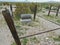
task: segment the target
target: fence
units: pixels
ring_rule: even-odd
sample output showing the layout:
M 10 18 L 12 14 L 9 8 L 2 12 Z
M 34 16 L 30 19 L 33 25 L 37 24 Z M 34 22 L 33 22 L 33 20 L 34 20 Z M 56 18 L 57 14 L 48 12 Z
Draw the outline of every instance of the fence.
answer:
M 5 19 L 10 30 L 15 41 L 17 45 L 21 45 L 20 39 L 27 38 L 25 37 L 30 37 L 35 35 L 39 35 L 45 33 L 53 31 L 60 29 L 60 28 L 58 28 L 46 31 L 35 34 L 23 37 L 21 37 L 19 38 L 16 31 L 13 20 L 11 16 L 9 11 L 8 10 L 4 10 L 3 12 L 2 10 L 2 13 Z

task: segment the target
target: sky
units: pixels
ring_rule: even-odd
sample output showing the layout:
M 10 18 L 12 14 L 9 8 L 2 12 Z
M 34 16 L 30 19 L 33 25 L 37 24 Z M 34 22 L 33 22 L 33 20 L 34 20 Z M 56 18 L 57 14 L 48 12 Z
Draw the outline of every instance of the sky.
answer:
M 4 1 L 11 2 L 44 2 L 53 1 L 60 2 L 60 0 L 0 0 L 1 1 L 6 2 Z

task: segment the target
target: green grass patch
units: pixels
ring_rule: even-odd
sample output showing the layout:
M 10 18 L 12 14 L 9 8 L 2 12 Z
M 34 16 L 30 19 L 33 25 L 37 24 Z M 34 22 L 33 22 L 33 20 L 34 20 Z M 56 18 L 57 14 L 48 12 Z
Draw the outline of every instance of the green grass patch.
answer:
M 39 26 L 39 23 L 35 22 L 33 22 L 27 26 L 35 27 Z
M 14 42 L 10 45 L 16 45 L 16 43 Z
M 58 38 L 53 38 L 55 42 L 56 41 L 60 41 L 60 40 L 59 36 Z
M 28 41 L 28 40 L 29 39 L 25 38 L 22 40 L 23 44 L 24 45 L 26 45 Z
M 53 20 L 52 21 L 60 23 L 60 18 L 57 16 L 52 15 L 46 16 L 48 15 L 43 15 L 43 17 L 49 20 Z
M 60 20 L 57 20 L 58 23 L 60 23 Z
M 15 15 L 14 18 L 15 21 L 19 21 L 20 19 L 20 15 Z
M 35 42 L 35 43 L 39 41 L 38 40 L 36 37 L 32 37 L 31 39 L 30 37 L 30 41 Z
M 49 15 L 51 16 L 44 15 L 45 18 L 52 19 L 56 17 Z

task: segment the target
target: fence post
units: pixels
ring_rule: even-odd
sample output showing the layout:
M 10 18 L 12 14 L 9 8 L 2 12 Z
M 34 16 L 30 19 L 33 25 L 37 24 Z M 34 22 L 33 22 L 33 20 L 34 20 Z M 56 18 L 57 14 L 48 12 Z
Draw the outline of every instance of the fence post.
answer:
M 12 13 L 12 17 L 13 15 L 13 11 L 11 3 L 10 5 L 10 9 Z
M 34 22 L 36 18 L 37 9 L 37 5 L 35 5 L 34 17 Z
M 51 7 L 52 7 L 51 4 L 49 8 L 48 17 L 50 15 Z
M 14 25 L 13 19 L 12 18 L 8 10 L 4 10 L 3 12 L 2 10 L 2 13 L 5 19 L 10 30 L 15 41 L 17 45 L 21 45 L 21 43 L 18 36 L 16 29 Z
M 59 8 L 60 8 L 59 5 L 56 13 L 56 16 L 58 16 Z

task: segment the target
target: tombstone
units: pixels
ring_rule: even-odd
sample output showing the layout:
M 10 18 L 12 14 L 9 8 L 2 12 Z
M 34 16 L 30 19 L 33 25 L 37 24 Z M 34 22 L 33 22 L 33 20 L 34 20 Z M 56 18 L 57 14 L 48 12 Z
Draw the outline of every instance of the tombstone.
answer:
M 21 14 L 20 22 L 21 21 L 23 23 L 30 23 L 32 21 L 32 17 L 31 14 Z

